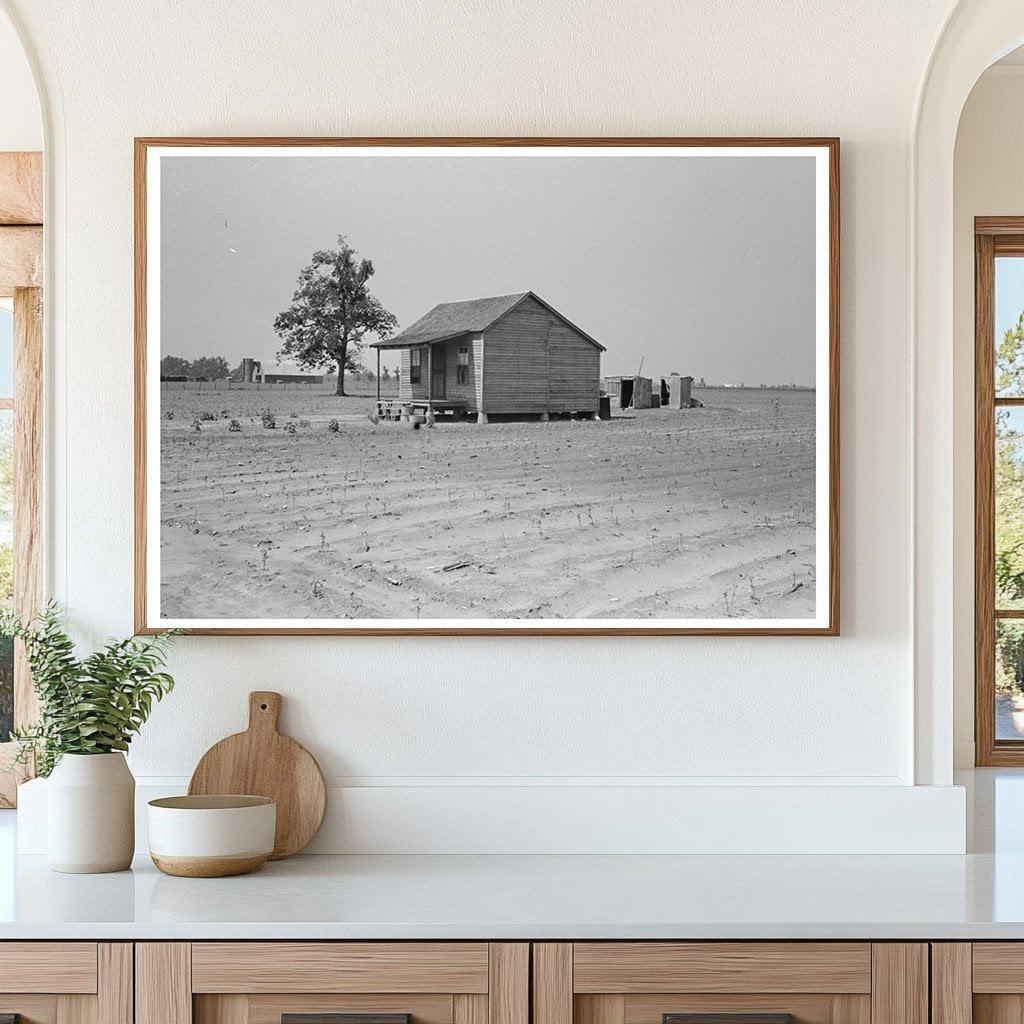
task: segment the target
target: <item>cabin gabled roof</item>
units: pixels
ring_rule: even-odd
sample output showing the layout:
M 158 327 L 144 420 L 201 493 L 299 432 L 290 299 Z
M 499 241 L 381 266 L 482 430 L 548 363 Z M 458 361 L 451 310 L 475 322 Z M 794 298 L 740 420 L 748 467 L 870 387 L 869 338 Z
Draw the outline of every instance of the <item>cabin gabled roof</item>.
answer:
M 369 346 L 379 349 L 397 349 L 412 348 L 452 340 L 467 334 L 481 333 L 492 327 L 528 298 L 532 298 L 583 338 L 602 351 L 606 349 L 531 291 L 514 294 L 438 304 L 422 317 L 398 334 L 390 338 L 374 342 Z

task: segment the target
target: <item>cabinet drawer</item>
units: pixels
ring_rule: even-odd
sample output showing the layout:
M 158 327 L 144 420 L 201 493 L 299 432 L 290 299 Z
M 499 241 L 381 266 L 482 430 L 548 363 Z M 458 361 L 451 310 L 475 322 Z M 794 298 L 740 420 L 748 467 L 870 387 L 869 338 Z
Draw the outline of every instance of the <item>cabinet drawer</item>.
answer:
M 746 993 L 871 993 L 871 947 L 868 943 L 576 943 L 573 952 L 573 986 L 576 993 L 650 993 L 667 992 Z
M 539 943 L 534 946 L 533 976 L 534 1024 L 928 1024 L 928 949 L 923 943 L 881 944 L 850 942 L 598 942 L 590 943 Z
M 529 946 L 524 943 L 442 942 L 362 943 L 326 942 L 207 942 L 199 943 L 142 943 L 136 947 L 137 1024 L 486 1024 L 529 1024 Z
M 932 945 L 934 1008 L 934 1024 L 1007 1024 L 1024 1020 L 1024 943 L 1008 942 L 978 942 L 974 943 L 937 943 Z
M 98 974 L 97 944 L 86 942 L 0 942 L 0 993 L 45 993 L 88 994 L 97 993 Z
M 194 993 L 349 993 L 372 992 L 433 993 L 488 993 L 489 949 L 485 943 L 198 943 L 192 945 L 192 984 Z
M 127 943 L 53 942 L 0 942 L 0 1018 L 18 1016 L 23 1024 L 132 1024 L 132 945 Z

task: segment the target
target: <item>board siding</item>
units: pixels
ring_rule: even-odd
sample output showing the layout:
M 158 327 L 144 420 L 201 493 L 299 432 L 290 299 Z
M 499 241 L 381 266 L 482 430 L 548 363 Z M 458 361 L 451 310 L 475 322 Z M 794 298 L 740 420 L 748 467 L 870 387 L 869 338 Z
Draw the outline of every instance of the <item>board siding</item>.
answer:
M 476 411 L 478 407 L 477 402 L 477 349 L 474 336 L 446 344 L 446 397 L 448 401 L 465 402 L 467 411 Z M 458 355 L 460 347 L 466 347 L 469 351 L 468 379 L 466 384 L 458 384 Z
M 428 391 L 428 360 L 425 346 L 422 351 L 420 371 L 421 375 L 420 383 L 412 384 L 410 380 L 411 360 L 410 349 L 401 349 L 401 363 L 399 387 L 399 399 L 404 401 L 417 400 L 426 400 Z
M 482 335 L 478 334 L 467 339 L 434 346 L 435 353 L 440 348 L 444 347 L 446 360 L 445 385 L 446 389 L 444 398 L 432 396 L 439 401 L 464 402 L 468 412 L 478 411 L 480 400 L 479 377 L 478 369 L 482 353 Z M 427 375 L 428 363 L 426 348 L 423 348 L 420 383 L 414 386 L 410 382 L 411 357 L 409 348 L 400 351 L 400 376 L 398 397 L 400 401 L 426 401 L 428 397 Z M 469 346 L 469 369 L 468 384 L 458 385 L 457 372 L 458 350 L 460 346 Z
M 484 333 L 484 347 L 486 355 L 484 413 L 597 412 L 599 403 L 600 350 L 531 297 L 523 301 Z
M 484 407 L 484 333 L 482 332 L 474 336 L 472 346 L 472 359 L 474 366 L 474 377 L 476 405 L 474 411 L 482 411 Z

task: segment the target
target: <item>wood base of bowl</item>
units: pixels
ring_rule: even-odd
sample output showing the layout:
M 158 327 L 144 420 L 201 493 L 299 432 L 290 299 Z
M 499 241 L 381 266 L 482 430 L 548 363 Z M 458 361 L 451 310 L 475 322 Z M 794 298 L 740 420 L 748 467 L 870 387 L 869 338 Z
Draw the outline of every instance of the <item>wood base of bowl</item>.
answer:
M 198 858 L 160 856 L 151 853 L 152 861 L 158 869 L 169 875 L 182 877 L 201 878 L 227 877 L 249 873 L 261 867 L 268 860 L 268 853 L 233 857 L 220 857 Z

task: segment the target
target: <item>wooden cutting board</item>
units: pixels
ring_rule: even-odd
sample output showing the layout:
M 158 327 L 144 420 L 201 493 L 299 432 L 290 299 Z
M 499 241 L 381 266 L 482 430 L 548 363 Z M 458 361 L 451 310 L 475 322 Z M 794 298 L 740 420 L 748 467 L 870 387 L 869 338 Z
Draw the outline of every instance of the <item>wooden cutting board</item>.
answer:
M 201 758 L 193 774 L 188 791 L 190 795 L 237 794 L 266 796 L 275 800 L 277 807 L 275 846 L 271 859 L 279 859 L 293 855 L 307 846 L 320 828 L 326 810 L 326 789 L 322 772 L 312 755 L 296 741 L 277 732 L 282 702 L 281 694 L 259 690 L 249 694 L 249 724 L 247 730 L 227 737 L 216 744 Z

